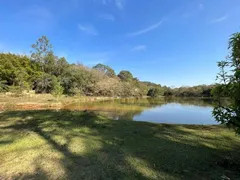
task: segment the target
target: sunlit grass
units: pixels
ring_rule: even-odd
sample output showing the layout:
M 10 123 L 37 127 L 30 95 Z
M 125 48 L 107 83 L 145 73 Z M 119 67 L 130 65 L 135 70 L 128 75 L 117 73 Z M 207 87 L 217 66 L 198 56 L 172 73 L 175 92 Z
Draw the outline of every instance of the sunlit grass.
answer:
M 87 113 L 75 111 L 10 111 L 0 113 L 0 179 L 87 179 L 85 180 L 106 179 L 145 179 L 174 179 L 220 179 L 224 176 L 234 179 L 239 178 L 240 166 L 239 162 L 240 156 L 240 138 L 231 131 L 222 126 L 172 125 L 157 124 L 127 121 L 114 121 L 93 113 Z
M 8 95 L 3 93 L 0 93 L 0 104 L 7 104 L 11 105 L 18 104 L 27 104 L 25 103 L 34 104 L 38 104 L 62 103 L 63 105 L 71 103 L 86 102 L 95 102 L 105 100 L 113 100 L 118 98 L 114 97 L 104 97 L 84 96 L 76 96 L 78 95 L 73 96 L 61 95 L 60 97 L 56 97 L 50 94 L 18 94 L 20 95 L 12 94 Z
M 44 110 L 49 109 L 56 110 L 54 109 L 81 110 L 86 110 L 103 111 L 139 111 L 143 110 L 149 106 L 149 101 L 145 98 L 140 99 L 130 98 L 124 99 L 120 99 L 116 97 L 102 97 L 80 96 L 68 96 L 62 95 L 61 97 L 57 98 L 50 94 L 33 94 L 27 95 L 25 94 L 17 96 L 13 95 L 6 95 L 0 92 L 0 111 L 3 110 Z M 136 100 L 138 101 L 138 105 L 134 104 L 134 101 L 136 104 Z M 104 103 L 104 101 L 108 101 L 108 103 Z M 141 102 L 142 106 L 138 106 Z M 159 99 L 158 102 L 159 105 Z

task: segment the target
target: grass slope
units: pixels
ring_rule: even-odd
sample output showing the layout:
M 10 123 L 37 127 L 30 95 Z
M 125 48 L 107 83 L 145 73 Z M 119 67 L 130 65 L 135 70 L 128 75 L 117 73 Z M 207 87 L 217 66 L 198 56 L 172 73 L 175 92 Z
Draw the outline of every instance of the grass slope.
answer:
M 182 179 L 187 180 L 197 179 L 195 180 L 225 179 L 229 178 L 234 179 L 239 179 L 240 175 L 240 168 L 239 164 L 240 156 L 240 138 L 236 136 L 233 132 L 221 126 L 166 125 L 127 121 L 114 121 L 93 113 L 76 112 L 66 111 L 42 111 L 14 111 L 2 112 L 0 115 L 0 179 L 56 179 L 117 180 L 132 180 L 136 179 L 149 180 L 177 180 Z

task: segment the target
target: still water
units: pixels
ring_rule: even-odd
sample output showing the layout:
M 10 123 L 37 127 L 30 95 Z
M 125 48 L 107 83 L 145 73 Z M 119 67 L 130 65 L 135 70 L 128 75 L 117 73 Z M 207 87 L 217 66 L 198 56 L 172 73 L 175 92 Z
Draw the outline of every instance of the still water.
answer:
M 82 104 L 83 103 L 76 104 L 72 104 L 64 107 L 64 109 L 93 111 L 99 113 L 100 115 L 108 117 L 117 120 L 126 120 L 141 121 L 158 123 L 181 124 L 198 124 L 207 125 L 218 124 L 212 116 L 212 112 L 213 106 L 212 100 L 208 99 L 194 98 L 162 98 L 160 99 L 125 99 L 108 101 Z

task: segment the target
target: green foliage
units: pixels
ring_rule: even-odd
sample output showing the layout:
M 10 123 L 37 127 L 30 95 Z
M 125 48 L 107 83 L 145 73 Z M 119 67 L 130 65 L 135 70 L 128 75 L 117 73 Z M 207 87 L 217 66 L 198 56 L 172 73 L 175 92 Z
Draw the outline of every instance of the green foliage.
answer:
M 29 90 L 33 81 L 35 76 L 39 73 L 37 65 L 33 62 L 26 56 L 22 56 L 18 55 L 1 53 L 0 56 L 0 78 L 4 83 L 4 87 L 5 91 L 7 88 L 5 87 L 10 86 L 14 86 L 19 87 L 20 91 L 27 90 Z
M 135 97 L 146 96 L 150 89 L 161 87 L 161 86 L 150 82 L 142 82 L 133 77 L 132 73 L 128 71 L 121 71 L 117 76 L 112 68 L 103 64 L 98 64 L 92 68 L 88 68 L 82 65 L 76 64 L 69 64 L 64 57 L 59 58 L 54 54 L 52 45 L 46 36 L 41 36 L 32 47 L 31 57 L 12 54 L 8 54 L 0 53 L 0 91 L 3 92 L 10 91 L 20 93 L 26 90 L 35 90 L 36 93 L 52 93 L 58 95 L 62 93 L 69 95 L 103 96 L 120 97 Z
M 173 96 L 173 92 L 171 88 L 166 86 L 163 87 L 164 91 L 164 96 Z
M 51 93 L 54 89 L 57 83 L 56 77 L 46 73 L 42 73 L 35 81 L 33 85 L 33 89 L 37 92 L 35 93 Z
M 159 88 L 153 88 L 149 90 L 147 95 L 154 98 L 161 96 L 165 95 L 164 94 L 164 93 L 163 89 Z
M 58 77 L 59 76 L 64 76 L 67 72 L 68 71 L 70 66 L 67 61 L 64 57 L 60 57 L 62 58 L 59 58 L 56 62 L 54 73 L 54 75 Z
M 59 83 L 55 78 L 54 82 L 55 80 L 53 88 L 51 92 L 54 96 L 58 98 L 62 95 L 64 90 L 62 86 L 60 85 L 60 81 Z
M 51 51 L 50 53 L 46 55 L 43 59 L 44 64 L 43 62 L 42 66 L 43 68 L 45 73 L 47 73 L 53 75 L 57 74 L 57 65 L 58 57 L 54 56 L 54 55 Z
M 214 86 L 215 85 L 199 85 L 197 86 L 187 87 L 173 88 L 173 89 L 166 87 L 164 87 L 164 95 L 167 96 L 185 97 L 210 97 L 212 96 L 211 92 Z
M 227 125 L 228 127 L 233 128 L 239 135 L 240 133 L 240 33 L 234 33 L 230 39 L 229 44 L 230 55 L 225 60 L 218 63 L 218 67 L 220 68 L 220 72 L 219 72 L 217 77 L 220 81 L 221 84 L 219 84 L 214 88 L 213 92 L 212 92 L 216 101 L 216 106 L 213 111 L 213 114 L 217 121 Z M 230 104 L 226 106 L 227 105 L 222 105 L 221 101 L 221 97 L 224 97 L 222 96 L 226 96 L 230 98 Z
M 113 69 L 106 65 L 101 64 L 98 64 L 92 68 L 102 72 L 106 75 L 110 77 L 112 77 L 116 76 L 115 71 Z
M 8 86 L 6 84 L 7 82 L 3 80 L 0 79 L 0 92 L 7 92 L 8 90 Z
M 131 72 L 123 70 L 124 71 L 121 71 L 118 75 L 119 78 L 123 81 L 129 81 L 133 80 L 133 76 Z
M 48 64 L 51 58 L 49 56 L 53 55 L 52 46 L 49 41 L 47 37 L 46 36 L 42 36 L 37 40 L 35 44 L 32 45 L 33 50 L 31 52 L 31 56 L 32 60 L 38 63 L 43 71 L 45 71 L 46 64 Z
M 150 89 L 158 85 L 149 82 L 147 83 L 139 81 L 137 78 L 133 78 L 133 75 L 128 71 L 121 71 L 118 78 L 115 74 L 114 70 L 107 66 L 100 63 L 92 68 L 88 68 L 82 65 L 76 64 L 72 64 L 70 65 L 64 57 L 60 58 L 54 55 L 53 51 L 51 49 L 52 47 L 46 37 L 41 37 L 33 47 L 35 49 L 30 58 L 26 56 L 22 56 L 13 54 L 0 54 L 0 70 L 1 86 L 0 91 L 10 91 L 19 93 L 25 90 L 33 89 L 37 93 L 55 93 L 61 90 L 60 85 L 62 88 L 64 94 L 71 95 L 103 96 L 124 97 L 133 97 L 146 96 L 149 90 Z

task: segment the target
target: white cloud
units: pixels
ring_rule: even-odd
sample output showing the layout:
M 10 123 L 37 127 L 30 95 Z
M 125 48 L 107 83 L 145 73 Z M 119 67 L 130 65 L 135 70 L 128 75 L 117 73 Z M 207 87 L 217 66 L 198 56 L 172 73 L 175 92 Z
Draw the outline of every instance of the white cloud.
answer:
M 99 18 L 110 21 L 114 22 L 115 21 L 115 17 L 111 14 L 101 14 L 99 17 Z
M 214 19 L 209 23 L 218 23 L 223 21 L 227 19 L 228 17 L 228 15 L 224 15 L 224 16 Z
M 129 33 L 128 36 L 137 36 L 143 34 L 144 34 L 157 28 L 161 25 L 162 25 L 163 21 L 162 19 L 161 21 L 157 22 L 157 23 L 150 26 L 144 29 L 137 31 L 138 32 Z
M 133 49 L 131 50 L 136 51 L 146 51 L 147 47 L 146 45 L 140 45 L 133 47 Z
M 83 31 L 84 32 L 89 35 L 94 35 L 94 36 L 98 35 L 98 33 L 94 26 L 87 24 L 89 25 L 83 25 L 79 24 L 78 26 L 79 30 Z

